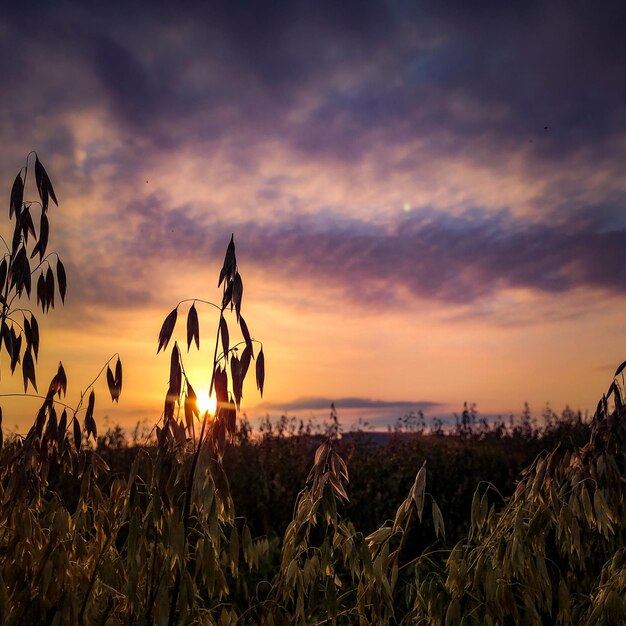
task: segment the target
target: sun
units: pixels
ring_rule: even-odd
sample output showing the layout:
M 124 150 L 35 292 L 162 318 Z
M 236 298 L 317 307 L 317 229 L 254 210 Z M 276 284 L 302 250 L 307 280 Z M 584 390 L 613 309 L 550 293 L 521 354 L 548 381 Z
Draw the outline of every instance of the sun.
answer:
M 210 396 L 208 391 L 206 389 L 202 389 L 197 392 L 197 405 L 201 415 L 203 415 L 207 410 L 211 415 L 215 414 L 217 406 L 217 401 L 214 394 Z

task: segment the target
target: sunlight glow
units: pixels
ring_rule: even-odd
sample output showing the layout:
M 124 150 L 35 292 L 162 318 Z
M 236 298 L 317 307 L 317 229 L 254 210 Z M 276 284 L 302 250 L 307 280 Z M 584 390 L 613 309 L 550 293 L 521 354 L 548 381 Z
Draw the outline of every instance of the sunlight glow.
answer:
M 201 415 L 208 411 L 212 415 L 214 415 L 216 410 L 217 404 L 216 398 L 214 394 L 210 396 L 207 390 L 204 389 L 197 392 L 197 404 L 200 411 Z

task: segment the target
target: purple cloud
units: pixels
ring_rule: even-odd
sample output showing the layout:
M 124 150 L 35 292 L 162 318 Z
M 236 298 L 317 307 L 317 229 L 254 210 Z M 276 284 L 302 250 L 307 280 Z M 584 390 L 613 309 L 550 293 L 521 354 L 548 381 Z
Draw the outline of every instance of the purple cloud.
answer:
M 264 409 L 282 411 L 329 410 L 332 402 L 338 411 L 344 410 L 363 409 L 368 410 L 383 409 L 389 412 L 395 412 L 399 415 L 413 411 L 430 411 L 443 406 L 441 403 L 429 401 L 391 401 L 377 400 L 368 398 L 352 397 L 334 399 L 321 397 L 306 397 L 282 403 L 264 403 L 257 406 L 257 412 Z
M 5 91 L 6 124 L 16 124 L 22 132 L 36 114 L 53 115 L 104 104 L 129 137 L 144 137 L 163 150 L 200 136 L 210 140 L 233 135 L 275 137 L 309 154 L 332 154 L 341 159 L 353 159 L 379 142 L 396 145 L 418 135 L 430 140 L 432 150 L 464 149 L 489 136 L 495 151 L 534 139 L 533 159 L 554 161 L 574 149 L 605 146 L 612 133 L 623 130 L 626 96 L 623 68 L 626 62 L 626 46 L 623 36 L 626 8 L 618 2 L 600 8 L 530 2 L 516 5 L 484 3 L 470 10 L 458 3 L 370 2 L 263 3 L 189 2 L 182 9 L 165 2 L 109 3 L 90 8 L 78 3 L 27 3 L 1 17 L 3 66 L 0 75 Z
M 408 296 L 456 305 L 475 303 L 507 289 L 525 289 L 548 294 L 566 293 L 578 289 L 602 290 L 617 295 L 626 294 L 626 225 L 608 219 L 599 209 L 597 218 L 585 212 L 570 215 L 568 221 L 546 223 L 514 216 L 505 211 L 494 213 L 476 209 L 456 216 L 427 209 L 418 209 L 386 223 L 375 223 L 330 213 L 313 216 L 294 216 L 268 224 L 249 222 L 217 222 L 213 219 L 193 217 L 182 208 L 165 212 L 139 206 L 134 208 L 141 217 L 135 231 L 116 244 L 115 257 L 123 263 L 95 257 L 93 267 L 76 268 L 84 288 L 77 297 L 98 300 L 104 290 L 112 295 L 114 304 L 144 305 L 150 301 L 150 267 L 155 263 L 219 265 L 230 231 L 234 232 L 240 261 L 245 267 L 265 271 L 268 280 L 288 281 L 294 287 L 313 284 L 342 290 L 347 298 L 362 305 L 383 307 Z M 102 263 L 108 270 L 102 275 Z
M 591 227 L 586 220 L 577 221 L 576 216 L 567 224 L 543 224 L 512 217 L 507 213 L 492 214 L 476 210 L 456 217 L 426 210 L 415 211 L 387 227 L 354 220 L 343 220 L 336 224 L 329 220 L 301 219 L 266 227 L 248 224 L 236 227 L 234 231 L 244 233 L 245 244 L 242 248 L 250 262 L 268 266 L 293 280 L 317 279 L 334 285 L 342 284 L 351 297 L 358 299 L 362 293 L 368 302 L 379 286 L 384 299 L 391 292 L 407 291 L 414 296 L 452 303 L 467 303 L 493 295 L 505 288 L 524 288 L 549 293 L 565 292 L 579 288 L 603 289 L 616 294 L 626 294 L 626 249 L 623 244 L 626 228 Z

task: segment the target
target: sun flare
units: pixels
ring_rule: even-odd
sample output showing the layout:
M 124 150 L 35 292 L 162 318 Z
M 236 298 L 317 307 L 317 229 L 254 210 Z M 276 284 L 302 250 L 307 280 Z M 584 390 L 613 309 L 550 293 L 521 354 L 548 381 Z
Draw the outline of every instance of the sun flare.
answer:
M 207 410 L 211 415 L 215 414 L 216 409 L 217 405 L 217 401 L 215 395 L 209 395 L 209 392 L 206 390 L 199 390 L 197 393 L 197 405 L 200 411 L 200 414 L 203 415 Z

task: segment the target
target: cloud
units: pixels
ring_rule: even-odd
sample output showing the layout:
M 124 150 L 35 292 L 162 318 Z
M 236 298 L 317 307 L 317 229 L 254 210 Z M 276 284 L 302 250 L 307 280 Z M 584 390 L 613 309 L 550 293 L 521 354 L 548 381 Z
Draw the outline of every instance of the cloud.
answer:
M 314 410 L 329 410 L 332 402 L 338 411 L 361 409 L 367 410 L 382 409 L 391 412 L 404 413 L 422 411 L 426 412 L 442 406 L 441 403 L 429 401 L 392 401 L 376 400 L 368 398 L 352 397 L 334 399 L 319 397 L 304 397 L 292 401 L 280 403 L 265 403 L 258 405 L 257 410 L 297 411 Z
M 9 116 L 25 125 L 28 113 L 51 116 L 105 102 L 112 117 L 130 138 L 140 136 L 163 150 L 201 137 L 212 141 L 236 134 L 249 142 L 274 136 L 307 154 L 330 155 L 343 160 L 357 158 L 381 145 L 402 145 L 415 136 L 423 136 L 432 152 L 464 150 L 485 153 L 484 137 L 493 151 L 508 150 L 533 138 L 532 159 L 554 161 L 575 149 L 606 146 L 610 134 L 623 130 L 626 90 L 621 71 L 626 61 L 626 47 L 622 33 L 626 9 L 618 2 L 599 8 L 530 2 L 515 6 L 490 4 L 471 12 L 456 3 L 369 2 L 263 3 L 190 2 L 176 9 L 166 3 L 137 2 L 87 8 L 77 3 L 30 3 L 2 17 L 4 69 L 0 75 L 8 97 Z
M 187 2 L 183 10 L 161 2 L 112 3 L 89 8 L 79 3 L 33 3 L 12 9 L 0 18 L 1 81 L 5 96 L 0 122 L 4 144 L 0 165 L 9 169 L 33 146 L 46 156 L 70 155 L 77 162 L 62 172 L 65 179 L 77 181 L 77 170 L 102 185 L 118 188 L 128 186 L 156 163 L 180 161 L 180 154 L 199 160 L 217 157 L 237 172 L 259 176 L 268 155 L 280 154 L 277 169 L 321 169 L 361 186 L 396 185 L 399 173 L 414 181 L 412 195 L 421 195 L 419 205 L 429 203 L 446 187 L 440 204 L 456 207 L 462 194 L 481 205 L 471 187 L 483 168 L 493 173 L 481 186 L 501 195 L 500 208 L 514 195 L 509 176 L 515 173 L 517 190 L 552 185 L 558 190 L 532 206 L 535 211 L 551 210 L 560 192 L 576 203 L 592 187 L 606 194 L 619 186 L 626 156 L 623 122 L 626 116 L 626 84 L 622 79 L 626 50 L 622 30 L 626 9 L 617 2 L 599 9 L 532 2 L 514 6 L 489 3 L 471 11 L 456 3 L 367 2 L 268 3 Z M 259 201 L 285 208 L 310 204 L 316 187 L 265 186 L 255 180 Z M 107 133 L 76 133 L 76 119 L 82 114 L 105 126 Z M 374 197 L 370 212 L 389 205 L 391 198 Z M 598 170 L 608 170 L 606 180 L 596 181 Z
M 426 208 L 414 210 L 382 224 L 332 213 L 288 216 L 267 224 L 251 222 L 218 222 L 215 218 L 195 215 L 184 207 L 170 210 L 160 210 L 139 205 L 121 238 L 91 257 L 91 264 L 70 264 L 72 278 L 78 281 L 77 297 L 88 302 L 119 306 L 141 306 L 160 301 L 164 282 L 149 279 L 165 267 L 173 278 L 180 267 L 200 265 L 218 268 L 232 228 L 240 260 L 246 267 L 263 273 L 266 282 L 288 282 L 292 289 L 315 284 L 358 305 L 383 309 L 415 299 L 454 305 L 478 305 L 508 290 L 522 289 L 541 294 L 556 295 L 582 290 L 602 291 L 614 295 L 626 295 L 626 225 L 612 219 L 613 212 L 588 211 L 569 216 L 568 222 L 548 223 L 516 217 L 506 210 L 497 213 L 476 209 L 455 216 Z
M 403 294 L 453 304 L 468 303 L 492 296 L 505 289 L 528 289 L 543 293 L 556 294 L 581 289 L 603 290 L 615 294 L 626 294 L 626 250 L 623 245 L 626 229 L 622 224 L 612 228 L 610 223 L 595 223 L 583 215 L 572 216 L 568 223 L 543 223 L 514 217 L 508 212 L 494 213 L 476 210 L 455 216 L 425 209 L 413 211 L 385 226 L 354 219 L 336 219 L 326 216 L 296 218 L 269 226 L 241 224 L 233 228 L 245 242 L 242 249 L 249 262 L 267 268 L 270 274 L 289 278 L 290 282 L 314 280 L 332 287 L 340 284 L 350 298 L 368 304 L 380 293 L 378 305 L 384 306 L 390 293 L 399 297 Z

